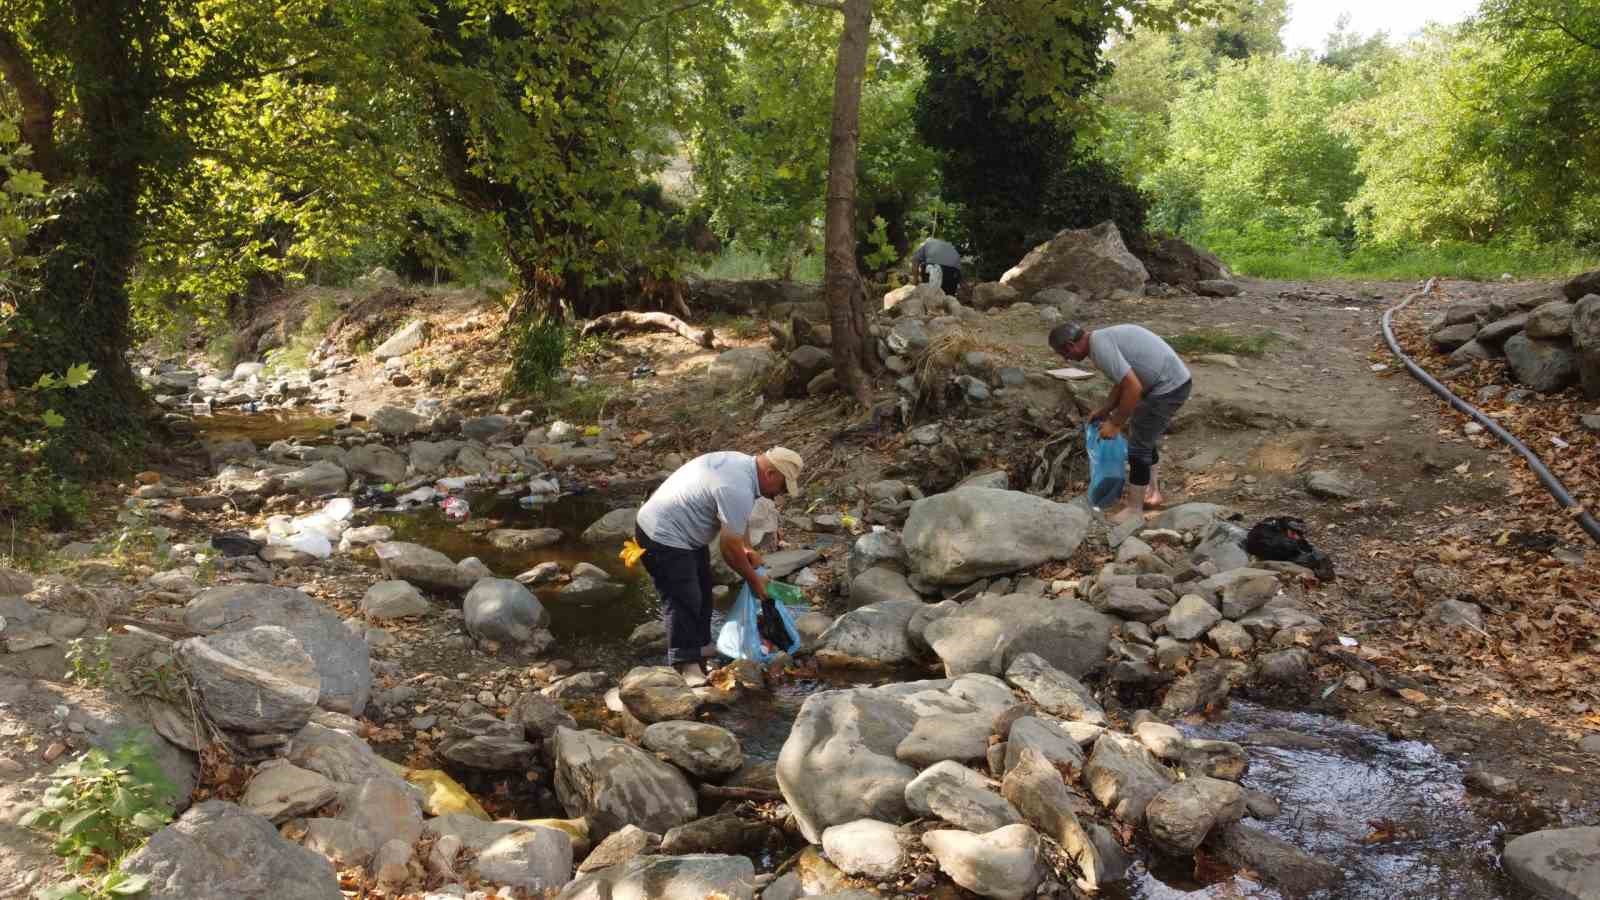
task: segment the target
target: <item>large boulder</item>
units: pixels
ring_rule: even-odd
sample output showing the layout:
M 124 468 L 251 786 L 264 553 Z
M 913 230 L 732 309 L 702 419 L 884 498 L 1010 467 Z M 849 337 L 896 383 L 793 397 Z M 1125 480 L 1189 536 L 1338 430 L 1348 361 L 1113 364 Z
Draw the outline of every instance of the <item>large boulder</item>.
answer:
M 1524 332 L 1507 339 L 1505 348 L 1508 363 L 1518 381 L 1541 393 L 1558 392 L 1578 382 L 1578 359 L 1571 342 L 1564 340 L 1539 340 L 1531 338 Z
M 772 351 L 762 347 L 744 347 L 725 351 L 711 362 L 707 371 L 707 383 L 713 396 L 759 390 L 778 363 L 777 358 Z
M 666 757 L 669 762 L 702 779 L 718 780 L 734 773 L 743 765 L 744 756 L 737 738 L 726 729 L 706 723 L 679 721 L 666 721 L 649 725 L 643 732 L 641 743 L 648 750 Z
M 591 524 L 582 534 L 582 540 L 586 543 L 596 545 L 621 544 L 635 535 L 636 525 L 637 507 L 610 510 L 600 519 Z
M 255 584 L 235 584 L 210 588 L 191 600 L 183 612 L 183 625 L 200 634 L 244 631 L 260 626 L 278 626 L 290 632 L 314 662 L 321 683 L 317 703 L 325 709 L 358 717 L 365 709 L 371 691 L 372 675 L 367 642 L 314 600 L 298 590 Z
M 210 800 L 193 807 L 176 822 L 153 835 L 147 843 L 122 863 L 121 870 L 149 878 L 146 896 L 150 900 L 221 900 L 246 897 L 271 897 L 275 900 L 340 900 L 344 896 L 332 865 L 318 854 L 284 839 L 268 819 L 225 801 Z
M 1558 300 L 1537 307 L 1529 312 L 1525 326 L 1525 333 L 1531 338 L 1549 340 L 1566 338 L 1571 335 L 1574 310 L 1574 303 Z
M 913 504 L 902 536 L 912 569 L 933 584 L 961 585 L 986 576 L 1016 572 L 1048 561 L 1068 559 L 1076 550 L 1089 527 L 1089 514 L 1081 507 L 1056 503 L 1027 493 L 983 488 L 967 488 L 922 499 Z
M 381 482 L 394 483 L 404 481 L 407 473 L 408 463 L 406 457 L 393 450 L 378 444 L 364 444 L 351 449 L 345 458 L 345 465 L 351 472 L 368 476 Z
M 442 553 L 414 543 L 392 542 L 379 542 L 374 548 L 384 574 L 389 578 L 407 581 L 426 591 L 452 595 L 459 595 L 469 590 L 478 579 L 477 575 L 461 568 Z
M 980 596 L 951 614 L 927 624 L 922 636 L 943 662 L 948 676 L 977 672 L 997 675 L 1004 673 L 1018 656 L 1033 652 L 1051 666 L 1079 679 L 1103 667 L 1115 620 L 1077 599 L 1022 594 Z
M 972 293 L 972 304 L 975 309 L 983 310 L 1008 306 L 1021 299 L 1021 295 L 1017 289 L 1009 285 L 996 282 L 984 282 L 974 286 Z
M 668 666 L 641 666 L 631 670 L 623 677 L 619 686 L 619 699 L 628 712 L 641 722 L 650 723 L 692 719 L 701 701 L 689 687 L 680 673 Z
M 1117 291 L 1142 293 L 1149 276 L 1144 266 L 1127 248 L 1115 224 L 1108 221 L 1088 229 L 1066 229 L 1032 250 L 1014 267 L 1002 275 L 1000 281 L 1026 297 L 1050 287 L 1065 287 L 1091 300 L 1107 298 Z
M 286 473 L 279 478 L 280 484 L 284 491 L 310 496 L 320 496 L 342 492 L 348 484 L 348 474 L 341 466 L 326 460 L 320 460 L 305 468 Z
M 863 818 L 854 822 L 833 826 L 823 833 L 822 844 L 830 860 L 847 874 L 878 879 L 892 878 L 897 876 L 906 859 L 900 829 L 893 824 Z
M 374 359 L 384 361 L 391 358 L 404 356 L 419 348 L 427 338 L 428 322 L 421 320 L 416 320 L 408 323 L 382 343 L 373 353 Z
M 887 601 L 900 601 L 921 604 L 921 598 L 911 586 L 905 575 L 892 569 L 881 567 L 874 567 L 868 569 L 850 582 L 849 601 L 851 606 L 860 607 Z
M 291 632 L 279 626 L 261 626 L 241 631 L 187 639 L 176 646 L 176 652 L 193 681 L 206 714 L 222 728 L 253 733 L 280 733 L 297 731 L 307 723 L 317 706 L 321 683 L 314 661 Z
M 663 833 L 698 816 L 695 792 L 681 771 L 627 742 L 594 731 L 563 728 L 557 730 L 554 746 L 556 794 L 569 815 L 589 819 L 592 840 L 599 840 L 630 823 L 653 833 Z
M 906 804 L 917 815 L 936 817 L 956 827 L 980 833 L 1018 823 L 1022 820 L 1015 808 L 1003 797 L 989 790 L 987 779 L 972 769 L 955 761 L 943 761 L 925 770 L 906 786 Z
M 550 615 L 537 598 L 522 584 L 512 579 L 482 578 L 469 590 L 462 604 L 466 629 L 476 640 L 515 644 L 525 644 L 534 640 L 535 632 L 548 627 Z
M 250 781 L 239 803 L 247 810 L 267 818 L 275 824 L 318 810 L 339 796 L 339 788 L 335 783 L 320 774 L 284 763 L 260 770 Z
M 794 398 L 806 396 L 810 382 L 824 372 L 833 369 L 833 355 L 827 350 L 813 346 L 801 346 L 790 353 L 784 365 L 781 383 L 775 383 L 781 396 Z
M 919 653 L 910 640 L 907 626 L 914 615 L 924 608 L 918 600 L 885 600 L 852 610 L 837 618 L 820 637 L 815 654 L 819 662 L 826 666 L 850 668 L 869 668 L 894 666 L 912 662 Z
M 1038 833 L 1026 824 L 1014 824 L 983 834 L 954 830 L 936 830 L 923 834 L 924 844 L 939 862 L 940 867 L 953 881 L 980 896 L 997 900 L 1021 900 L 1032 895 L 1040 880 L 1038 861 L 1041 844 Z
M 743 856 L 706 854 L 693 854 L 680 856 L 638 856 L 626 862 L 595 871 L 571 883 L 556 896 L 556 900 L 705 900 L 712 897 L 721 900 L 752 900 L 755 896 L 755 874 L 752 860 Z
M 1576 827 L 1539 831 L 1522 835 L 1508 842 L 1502 856 L 1503 864 L 1514 880 L 1539 897 L 1551 900 L 1593 900 L 1600 897 L 1600 827 Z
M 815 844 L 827 828 L 865 818 L 889 822 L 902 822 L 909 814 L 905 792 L 918 770 L 897 758 L 896 751 L 921 718 L 938 715 L 988 713 L 991 717 L 1014 702 L 1003 685 L 977 675 L 953 680 L 896 683 L 879 687 L 819 692 L 805 699 L 777 761 L 777 780 L 805 838 Z
M 1184 855 L 1193 853 L 1215 826 L 1232 824 L 1242 818 L 1245 812 L 1245 796 L 1242 788 L 1231 782 L 1203 776 L 1194 776 L 1167 788 L 1150 800 L 1146 808 L 1146 817 L 1150 833 L 1160 847 L 1171 853 Z
M 1218 257 L 1202 248 L 1198 248 L 1178 238 L 1168 238 L 1147 243 L 1137 253 L 1152 280 L 1168 285 L 1190 287 L 1201 281 L 1233 278 L 1232 273 Z
M 1024 653 L 1015 657 L 1008 666 L 1005 673 L 1006 681 L 1023 692 L 1043 710 L 1066 719 L 1103 725 L 1107 722 L 1104 710 L 1086 686 L 1072 676 L 1052 666 L 1035 653 Z
M 1572 341 L 1578 356 L 1579 377 L 1585 394 L 1589 399 L 1600 399 L 1600 295 L 1592 294 L 1583 297 L 1575 303 L 1572 321 Z
M 906 562 L 906 550 L 901 536 L 893 531 L 871 531 L 860 536 L 852 546 L 848 559 L 847 574 L 852 581 L 869 569 L 875 567 L 887 568 L 896 571 L 904 571 Z
M 1083 782 L 1094 797 L 1120 821 L 1133 825 L 1143 824 L 1148 804 L 1172 783 L 1172 777 L 1138 741 L 1130 736 L 1107 731 L 1097 739 L 1093 752 L 1083 773 Z

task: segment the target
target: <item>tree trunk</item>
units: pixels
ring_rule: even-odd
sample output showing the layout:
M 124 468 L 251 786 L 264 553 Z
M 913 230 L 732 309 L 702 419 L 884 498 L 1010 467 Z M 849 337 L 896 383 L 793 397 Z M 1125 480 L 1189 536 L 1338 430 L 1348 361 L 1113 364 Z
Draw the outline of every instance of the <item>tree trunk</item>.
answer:
M 842 389 L 864 407 L 871 404 L 870 376 L 878 371 L 878 360 L 865 318 L 865 289 L 856 263 L 855 208 L 860 104 L 872 15 L 872 0 L 843 0 L 843 21 L 835 73 L 825 225 L 825 298 L 829 309 L 835 370 Z

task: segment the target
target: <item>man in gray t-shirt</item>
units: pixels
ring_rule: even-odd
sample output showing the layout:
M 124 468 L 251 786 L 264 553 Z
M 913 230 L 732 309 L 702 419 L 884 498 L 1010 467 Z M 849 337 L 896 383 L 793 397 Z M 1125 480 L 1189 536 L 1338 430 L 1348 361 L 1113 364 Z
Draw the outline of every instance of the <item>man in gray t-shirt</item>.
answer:
M 755 572 L 764 562 L 747 539 L 748 522 L 758 497 L 774 498 L 783 493 L 797 494 L 802 460 L 798 454 L 780 446 L 755 456 L 729 451 L 707 453 L 678 468 L 650 497 L 636 515 L 636 539 L 645 552 L 642 560 L 658 591 L 668 635 L 668 664 L 679 668 L 688 680 L 703 680 L 703 659 L 710 651 L 712 602 L 709 546 L 715 541 L 728 565 L 743 578 L 763 604 L 763 616 L 770 614 L 765 578 Z
M 1158 483 L 1159 443 L 1177 411 L 1189 397 L 1192 385 L 1190 371 L 1172 348 L 1157 335 L 1139 325 L 1125 324 L 1089 331 L 1070 321 L 1054 328 L 1049 335 L 1050 347 L 1064 357 L 1075 362 L 1089 357 L 1114 386 L 1106 402 L 1090 419 L 1099 423 L 1101 438 L 1114 438 L 1126 428 L 1129 447 L 1129 485 L 1123 510 L 1115 517 L 1122 522 L 1141 515 L 1146 505 L 1158 506 L 1165 502 Z
M 938 238 L 928 238 L 915 252 L 912 259 L 917 281 L 929 283 L 941 288 L 948 296 L 956 296 L 961 278 L 961 254 L 953 244 Z

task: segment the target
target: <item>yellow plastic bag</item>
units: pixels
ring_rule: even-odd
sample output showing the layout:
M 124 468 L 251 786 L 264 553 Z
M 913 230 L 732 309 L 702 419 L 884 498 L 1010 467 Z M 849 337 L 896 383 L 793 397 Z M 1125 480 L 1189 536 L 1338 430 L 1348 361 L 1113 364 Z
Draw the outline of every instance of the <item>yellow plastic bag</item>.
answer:
M 631 569 L 636 567 L 640 559 L 644 556 L 646 551 L 633 538 L 627 538 L 619 556 L 627 568 Z

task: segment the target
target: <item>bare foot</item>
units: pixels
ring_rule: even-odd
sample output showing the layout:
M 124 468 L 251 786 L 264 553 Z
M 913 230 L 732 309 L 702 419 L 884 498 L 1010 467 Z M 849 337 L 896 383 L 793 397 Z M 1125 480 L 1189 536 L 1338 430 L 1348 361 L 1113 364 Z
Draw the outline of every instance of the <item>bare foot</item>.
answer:
M 1153 489 L 1146 495 L 1145 502 L 1146 508 L 1159 508 L 1163 506 L 1165 502 L 1165 495 Z
M 1123 525 L 1137 518 L 1142 519 L 1142 511 L 1137 511 L 1127 504 L 1123 504 L 1107 515 L 1107 518 L 1112 522 L 1118 525 Z
M 679 664 L 675 667 L 689 687 L 697 687 L 706 684 L 706 678 L 700 662 L 686 662 Z

